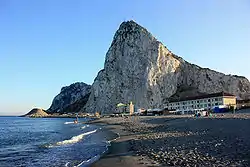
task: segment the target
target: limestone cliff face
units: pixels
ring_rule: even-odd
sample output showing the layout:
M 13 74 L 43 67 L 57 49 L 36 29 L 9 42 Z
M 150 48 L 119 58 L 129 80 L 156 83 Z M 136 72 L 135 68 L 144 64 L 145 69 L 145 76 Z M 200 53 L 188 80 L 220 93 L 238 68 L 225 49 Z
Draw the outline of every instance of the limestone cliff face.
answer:
M 89 112 L 94 112 L 98 111 L 104 113 L 110 113 L 114 111 L 117 103 L 128 103 L 132 100 L 136 107 L 150 108 L 159 107 L 163 107 L 170 97 L 178 92 L 184 93 L 183 92 L 192 90 L 193 92 L 212 93 L 223 91 L 235 94 L 239 97 L 244 98 L 250 94 L 250 84 L 247 78 L 227 75 L 208 69 L 199 67 L 189 63 L 174 54 L 170 51 L 160 42 L 156 39 L 144 28 L 133 21 L 126 22 L 123 22 L 115 34 L 113 41 L 106 55 L 104 69 L 99 72 L 92 86 L 89 99 L 86 105 L 82 110 Z
M 47 111 L 51 113 L 56 112 L 78 112 L 86 103 L 88 99 L 90 92 L 91 86 L 81 82 L 76 82 L 78 83 L 71 84 L 70 86 L 66 86 L 62 88 L 60 93 L 53 99 L 52 104 L 50 107 Z

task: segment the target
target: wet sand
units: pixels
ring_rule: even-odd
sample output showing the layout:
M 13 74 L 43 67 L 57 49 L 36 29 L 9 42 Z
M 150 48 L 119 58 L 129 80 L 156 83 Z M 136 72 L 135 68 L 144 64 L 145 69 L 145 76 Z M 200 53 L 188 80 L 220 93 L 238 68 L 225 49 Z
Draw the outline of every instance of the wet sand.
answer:
M 138 154 L 133 150 L 132 149 L 132 145 L 131 141 L 135 139 L 136 137 L 134 134 L 129 131 L 125 130 L 123 125 L 120 123 L 124 121 L 126 122 L 126 119 L 120 118 L 103 118 L 90 122 L 92 123 L 101 125 L 107 127 L 104 129 L 106 129 L 113 132 L 114 133 L 118 134 L 119 137 L 115 139 L 111 142 L 111 145 L 108 152 L 98 161 L 91 165 L 93 167 L 126 167 L 141 167 L 152 166 L 155 164 L 154 163 L 150 158 L 142 156 Z
M 112 142 L 108 153 L 91 166 L 97 167 L 130 166 L 184 166 L 250 166 L 250 110 L 246 110 L 242 112 L 234 114 L 229 113 L 225 114 L 217 114 L 212 117 L 196 118 L 192 116 L 185 115 L 179 116 L 175 115 L 171 116 L 144 116 L 112 118 L 102 118 L 92 123 L 103 124 L 112 131 L 119 134 L 120 138 Z

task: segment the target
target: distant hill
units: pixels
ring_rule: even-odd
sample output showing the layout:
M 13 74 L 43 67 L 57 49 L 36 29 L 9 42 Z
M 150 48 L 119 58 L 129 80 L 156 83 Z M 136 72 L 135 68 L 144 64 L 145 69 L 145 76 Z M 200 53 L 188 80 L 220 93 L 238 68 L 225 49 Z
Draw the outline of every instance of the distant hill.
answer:
M 45 110 L 37 108 L 32 109 L 29 113 L 28 113 L 22 116 L 25 117 L 45 117 L 50 115 L 48 114 L 47 114 Z
M 79 112 L 79 111 L 86 103 L 89 97 L 90 93 L 91 86 L 82 82 L 77 82 L 67 86 L 61 88 L 61 92 L 54 98 L 50 107 L 47 111 L 49 113 L 62 113 Z

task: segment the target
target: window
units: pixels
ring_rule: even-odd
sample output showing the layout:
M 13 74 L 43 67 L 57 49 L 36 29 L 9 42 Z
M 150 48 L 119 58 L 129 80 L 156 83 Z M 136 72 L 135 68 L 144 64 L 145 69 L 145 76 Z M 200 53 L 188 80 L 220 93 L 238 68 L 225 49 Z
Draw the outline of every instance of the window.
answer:
M 197 100 L 197 103 L 199 103 L 199 100 Z
M 218 103 L 215 103 L 216 106 L 218 106 Z
M 209 102 L 212 100 L 208 99 L 208 103 Z

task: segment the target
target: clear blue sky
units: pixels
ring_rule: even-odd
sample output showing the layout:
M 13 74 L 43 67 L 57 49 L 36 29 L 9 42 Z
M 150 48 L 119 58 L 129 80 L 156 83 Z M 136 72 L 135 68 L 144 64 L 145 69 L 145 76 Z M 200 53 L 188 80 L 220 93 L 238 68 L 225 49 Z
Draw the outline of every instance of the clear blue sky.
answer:
M 34 107 L 41 107 L 45 109 L 49 107 L 54 96 L 60 92 L 61 87 L 77 81 L 81 81 L 91 84 L 99 70 L 103 68 L 105 55 L 111 43 L 114 34 L 121 22 L 132 19 L 146 28 L 172 51 L 192 63 L 226 73 L 242 75 L 250 79 L 250 0 L 231 0 L 187 1 L 146 0 L 142 1 L 134 0 L 115 1 L 111 0 L 86 1 L 80 0 L 71 1 L 57 0 L 0 0 L 0 115 L 11 115 L 26 113 Z

